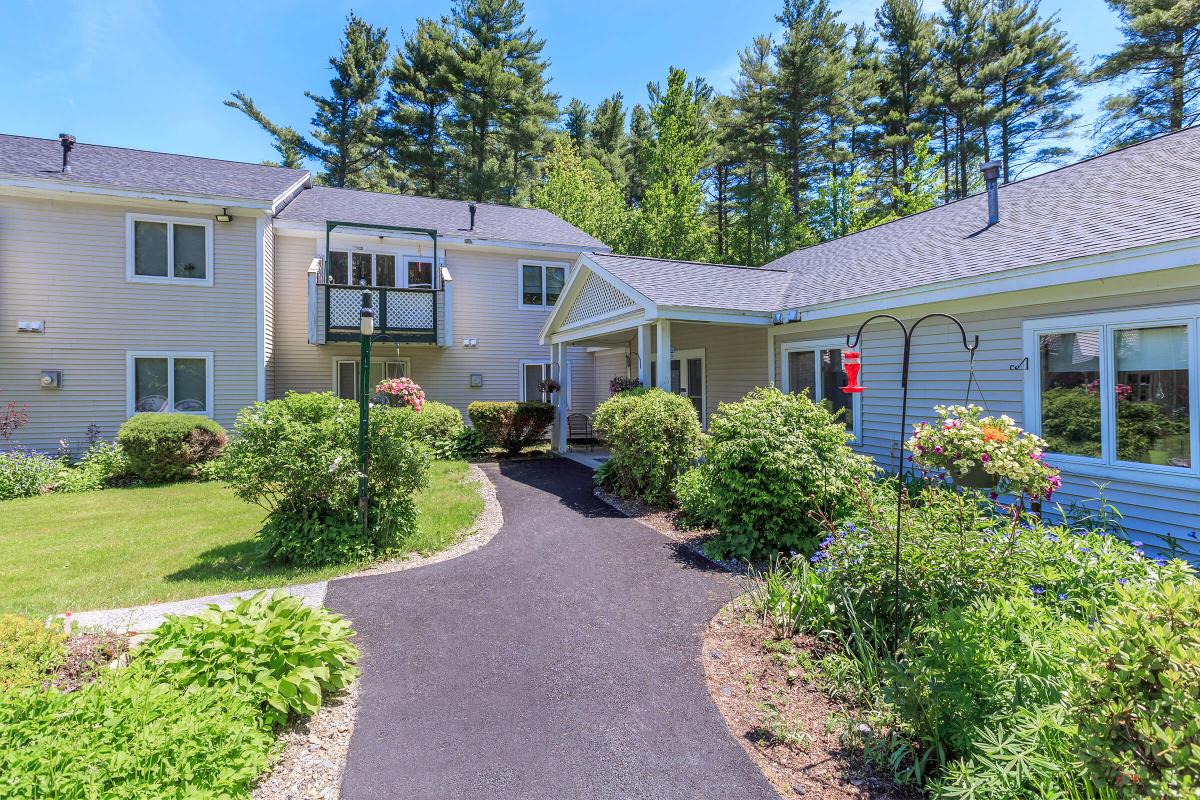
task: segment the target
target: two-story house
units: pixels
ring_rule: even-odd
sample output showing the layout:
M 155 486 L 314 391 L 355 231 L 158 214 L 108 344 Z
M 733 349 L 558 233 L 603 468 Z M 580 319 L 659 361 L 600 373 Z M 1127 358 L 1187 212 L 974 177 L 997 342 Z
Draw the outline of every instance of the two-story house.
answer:
M 319 187 L 301 170 L 76 143 L 70 136 L 55 140 L 0 134 L 0 402 L 28 404 L 30 420 L 18 435 L 23 445 L 52 450 L 62 438 L 77 445 L 93 423 L 108 438 L 129 415 L 146 410 L 203 414 L 230 428 L 240 408 L 294 390 L 357 395 L 358 315 L 363 285 L 371 286 L 380 334 L 372 358 L 373 379 L 407 375 L 422 385 L 430 397 L 464 409 L 473 400 L 540 399 L 536 386 L 551 370 L 550 348 L 539 343 L 539 333 L 579 253 L 606 249 L 603 244 L 553 215 L 539 210 Z M 559 372 L 566 405 L 590 410 L 594 405 L 591 360 L 580 348 Z

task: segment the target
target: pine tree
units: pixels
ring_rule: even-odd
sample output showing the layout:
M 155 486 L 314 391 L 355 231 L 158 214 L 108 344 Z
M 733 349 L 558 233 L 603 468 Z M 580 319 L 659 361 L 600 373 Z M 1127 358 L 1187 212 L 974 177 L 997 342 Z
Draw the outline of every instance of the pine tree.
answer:
M 666 91 L 655 85 L 650 86 L 651 102 L 649 113 L 656 134 L 646 147 L 645 159 L 647 188 L 636 213 L 629 245 L 633 254 L 689 260 L 704 260 L 712 255 L 712 233 L 705 216 L 700 172 L 709 143 L 704 137 L 706 88 L 702 81 L 689 81 L 684 70 L 672 67 L 669 73 Z
M 512 202 L 536 174 L 536 162 L 549 135 L 548 124 L 557 117 L 556 98 L 546 90 L 545 63 L 541 55 L 545 43 L 527 26 L 521 0 L 458 0 L 444 24 L 454 31 L 448 70 L 454 92 L 454 109 L 448 128 L 455 151 L 453 155 L 463 179 L 462 195 L 478 201 Z
M 730 229 L 732 239 L 731 250 L 740 260 L 753 265 L 761 264 L 766 253 L 774 252 L 772 237 L 777 228 L 771 214 L 764 212 L 761 205 L 778 161 L 777 123 L 778 105 L 775 73 L 772 65 L 773 44 L 769 36 L 759 36 L 739 55 L 740 71 L 735 81 L 732 113 L 728 120 L 731 126 L 723 138 L 734 166 L 731 187 L 733 219 Z
M 389 138 L 392 163 L 403 176 L 402 188 L 407 192 L 434 197 L 452 196 L 456 191 L 450 180 L 452 168 L 445 129 L 445 119 L 451 108 L 452 90 L 448 69 L 452 33 L 434 20 L 420 19 L 413 33 L 406 37 L 395 55 L 389 76 L 390 87 L 385 102 L 390 125 Z
M 591 124 L 591 111 L 584 102 L 577 98 L 572 98 L 562 113 L 563 125 L 576 149 L 586 146 L 589 139 Z
M 1071 153 L 1070 148 L 1063 144 L 1080 118 L 1072 109 L 1079 96 L 1077 88 L 1082 70 L 1076 52 L 1064 33 L 1056 28 L 1053 18 L 1040 18 L 1038 0 L 994 0 L 987 24 L 988 47 L 983 78 L 988 88 L 989 117 L 997 133 L 989 157 L 999 157 L 1003 162 L 1001 179 L 1005 184 L 1016 178 L 1025 167 L 1060 161 Z
M 950 197 L 964 197 L 969 193 L 973 164 L 989 154 L 984 136 L 988 123 L 983 80 L 986 63 L 986 41 L 984 37 L 986 12 L 984 0 L 945 0 L 944 12 L 935 21 L 937 32 L 935 50 L 938 101 L 949 140 L 944 143 L 944 155 L 953 166 Z M 911 161 L 906 161 L 904 167 L 911 166 Z
M 1118 50 L 1104 57 L 1093 76 L 1097 80 L 1114 80 L 1128 87 L 1128 91 L 1106 97 L 1096 134 L 1105 147 L 1113 148 L 1195 124 L 1200 117 L 1200 5 L 1194 0 L 1107 0 L 1109 6 L 1119 15 L 1124 42 Z
M 880 148 L 884 156 L 884 168 L 890 175 L 892 186 L 907 190 L 903 183 L 904 170 L 912 164 L 914 142 L 930 132 L 932 119 L 929 108 L 933 86 L 932 58 L 933 28 L 931 20 L 923 13 L 920 0 L 884 0 L 876 15 L 876 26 L 881 47 L 879 80 L 880 92 L 879 104 Z
M 626 151 L 626 159 L 628 180 L 626 192 L 628 201 L 634 205 L 638 205 L 644 197 L 648 180 L 650 146 L 654 137 L 654 125 L 651 116 L 642 105 L 638 104 L 633 107 L 631 113 L 629 134 Z
M 373 27 L 352 13 L 348 17 L 339 54 L 329 60 L 335 76 L 330 81 L 331 95 L 322 97 L 311 92 L 304 93 L 316 106 L 311 140 L 292 129 L 271 123 L 246 94 L 237 91 L 225 105 L 240 110 L 264 128 L 275 140 L 275 147 L 287 162 L 299 154 L 319 162 L 324 169 L 318 180 L 332 186 L 352 188 L 379 187 L 378 175 L 384 144 L 380 123 L 380 96 L 388 54 L 387 29 Z
M 722 95 L 714 98 L 709 107 L 710 126 L 713 132 L 713 144 L 709 149 L 702 175 L 706 198 L 705 206 L 714 235 L 714 261 L 725 263 L 731 256 L 731 228 L 733 216 L 733 191 L 736 179 L 735 172 L 740 164 L 736 154 L 738 132 L 733 119 L 733 99 Z
M 593 155 L 606 170 L 623 193 L 627 191 L 628 173 L 628 140 L 626 130 L 626 118 L 622 93 L 618 92 L 600 102 L 593 113 L 590 131 L 590 140 Z
M 547 210 L 621 252 L 624 242 L 626 223 L 626 207 L 621 192 L 604 169 L 595 161 L 585 162 L 570 138 L 561 136 L 555 140 L 546 158 L 546 180 L 532 190 L 532 206 Z

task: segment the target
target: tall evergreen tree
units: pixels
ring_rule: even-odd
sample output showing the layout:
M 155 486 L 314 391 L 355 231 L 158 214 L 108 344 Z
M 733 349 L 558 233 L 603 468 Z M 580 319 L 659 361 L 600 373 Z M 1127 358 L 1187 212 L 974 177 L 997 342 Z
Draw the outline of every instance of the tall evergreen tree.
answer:
M 779 163 L 777 135 L 778 102 L 776 80 L 772 59 L 774 48 L 769 36 L 759 36 L 739 55 L 739 74 L 735 81 L 732 113 L 729 118 L 732 129 L 725 132 L 724 140 L 735 164 L 731 192 L 734 212 L 730 228 L 733 240 L 731 250 L 740 260 L 755 265 L 764 263 L 768 254 L 774 251 L 773 235 L 780 229 L 763 203 L 771 179 L 781 173 L 774 167 Z
M 1070 154 L 1070 148 L 1064 144 L 1080 117 L 1072 110 L 1079 97 L 1077 88 L 1082 68 L 1074 47 L 1052 19 L 1040 17 L 1038 0 L 994 0 L 987 24 L 988 45 L 983 80 L 988 90 L 989 118 L 996 132 L 988 157 L 1000 157 L 1003 162 L 1001 178 L 1004 183 L 1010 182 L 1029 166 L 1059 161 Z
M 390 124 L 388 140 L 392 163 L 402 176 L 401 186 L 407 192 L 433 197 L 452 196 L 456 188 L 451 183 L 452 168 L 444 121 L 452 106 L 452 90 L 449 71 L 451 32 L 434 20 L 420 19 L 414 32 L 406 37 L 393 58 L 385 104 Z
M 448 128 L 463 181 L 462 194 L 474 200 L 510 202 L 520 195 L 527 181 L 534 177 L 536 162 L 549 134 L 548 124 L 557 116 L 556 99 L 546 90 L 545 63 L 541 56 L 544 44 L 526 24 L 521 0 L 457 0 L 444 24 L 454 32 L 448 69 L 450 81 L 455 88 L 454 109 Z
M 621 92 L 616 92 L 598 104 L 593 114 L 590 135 L 594 156 L 609 173 L 615 183 L 624 193 L 627 189 L 628 175 L 628 141 L 626 129 L 626 116 Z
M 705 205 L 714 235 L 714 260 L 722 263 L 731 259 L 731 228 L 733 217 L 733 191 L 736 179 L 735 172 L 740 163 L 737 157 L 738 132 L 733 119 L 733 101 L 729 96 L 716 96 L 709 107 L 710 122 L 713 133 L 713 144 L 709 149 L 702 174 L 706 197 Z
M 921 0 L 884 0 L 876 14 L 876 27 L 881 48 L 879 79 L 879 118 L 880 132 L 879 147 L 884 156 L 886 171 L 890 173 L 891 185 L 907 190 L 903 182 L 904 169 L 912 164 L 914 142 L 931 130 L 930 104 L 933 86 L 932 58 L 933 36 L 932 21 L 923 13 Z
M 626 193 L 629 200 L 633 205 L 638 205 L 644 197 L 648 180 L 650 147 L 654 137 L 654 124 L 651 116 L 642 105 L 636 104 L 631 111 L 629 134 L 626 150 L 626 159 L 628 179 Z
M 572 98 L 562 113 L 562 117 L 564 128 L 571 139 L 576 149 L 585 147 L 589 139 L 591 124 L 591 112 L 587 105 L 578 98 Z
M 330 82 L 330 95 L 322 96 L 309 92 L 304 93 L 316 106 L 311 139 L 300 135 L 293 129 L 271 123 L 246 94 L 237 91 L 224 105 L 240 110 L 264 128 L 274 139 L 276 148 L 286 160 L 299 154 L 319 162 L 324 170 L 318 179 L 331 186 L 353 188 L 379 187 L 378 171 L 384 146 L 380 123 L 380 94 L 388 55 L 387 30 L 369 25 L 352 13 L 348 17 L 338 55 L 328 59 L 335 75 Z
M 986 14 L 984 0 L 945 0 L 943 13 L 935 21 L 937 31 L 935 53 L 937 83 L 935 91 L 949 139 L 944 145 L 944 155 L 953 165 L 951 198 L 965 197 L 968 193 L 973 175 L 972 164 L 988 155 L 985 134 L 988 122 L 983 81 L 987 53 L 984 35 Z M 912 166 L 908 160 L 903 167 Z
M 1115 80 L 1128 90 L 1106 98 L 1097 132 L 1103 146 L 1116 147 L 1195 124 L 1200 116 L 1200 4 L 1194 0 L 1107 0 L 1108 4 L 1119 15 L 1124 42 L 1119 49 L 1103 58 L 1093 77 L 1097 80 Z

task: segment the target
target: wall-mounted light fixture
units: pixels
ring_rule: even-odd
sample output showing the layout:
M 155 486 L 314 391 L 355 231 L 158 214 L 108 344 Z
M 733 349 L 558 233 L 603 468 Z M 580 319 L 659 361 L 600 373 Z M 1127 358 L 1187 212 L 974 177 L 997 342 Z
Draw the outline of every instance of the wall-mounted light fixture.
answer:
M 218 222 L 227 223 L 232 222 L 232 216 L 228 212 L 228 208 L 222 208 L 222 213 L 215 215 L 215 220 Z

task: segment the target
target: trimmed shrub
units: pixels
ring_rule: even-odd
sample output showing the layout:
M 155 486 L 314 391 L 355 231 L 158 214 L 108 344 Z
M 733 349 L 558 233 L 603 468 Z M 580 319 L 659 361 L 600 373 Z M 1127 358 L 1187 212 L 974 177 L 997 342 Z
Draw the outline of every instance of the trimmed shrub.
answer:
M 42 622 L 16 614 L 1 614 L 0 619 L 0 691 L 23 686 L 37 686 L 64 662 L 66 653 L 64 645 L 65 639 L 60 629 L 46 627 Z
M 269 597 L 265 591 L 242 600 L 229 610 L 221 610 L 215 605 L 197 615 L 170 616 L 136 652 L 136 658 L 153 664 L 158 675 L 175 686 L 191 691 L 197 687 L 229 688 L 259 707 L 268 725 L 283 725 L 291 715 L 309 716 L 319 710 L 324 694 L 341 690 L 355 679 L 358 650 L 350 641 L 353 631 L 346 619 L 325 609 L 306 606 L 299 597 L 278 592 Z
M 692 491 L 689 498 L 703 498 L 704 508 L 684 508 L 685 514 L 709 515 L 723 535 L 705 545 L 708 552 L 719 558 L 766 560 L 783 551 L 813 552 L 820 537 L 822 517 L 836 519 L 846 513 L 858 483 L 865 483 L 877 472 L 869 458 L 854 453 L 847 444 L 852 438 L 836 415 L 804 394 L 788 394 L 773 388 L 758 388 L 737 403 L 721 404 L 711 418 L 700 476 L 689 480 L 708 483 L 708 492 Z
M 1200 584 L 1189 582 L 1131 585 L 1122 589 L 1115 603 L 1093 624 L 1093 635 L 1084 638 L 1079 651 L 1083 664 L 1071 697 L 1072 712 L 1082 739 L 1082 757 L 1096 785 L 1115 787 L 1123 798 L 1157 798 L 1193 796 L 1200 791 Z
M 455 440 L 466 427 L 461 414 L 457 409 L 449 405 L 434 401 L 425 401 L 418 417 L 418 422 L 422 437 L 426 443 L 436 451 L 444 447 L 446 443 Z
M 258 708 L 225 689 L 198 687 L 183 692 L 161 680 L 153 671 L 131 667 L 102 674 L 100 679 L 74 692 L 42 691 L 30 688 L 0 692 L 0 796 L 19 798 L 53 797 L 74 800 L 97 798 L 116 800 L 176 797 L 215 798 L 248 797 L 254 780 L 267 768 L 276 744 L 270 730 L 262 725 Z
M 313 566 L 382 557 L 395 551 L 416 526 L 413 493 L 425 486 L 432 453 L 422 440 L 418 413 L 409 408 L 370 407 L 368 489 L 371 505 L 367 535 L 362 534 L 357 507 L 359 465 L 357 404 L 326 393 L 303 394 L 289 393 L 284 398 L 250 406 L 239 413 L 234 438 L 212 472 L 230 484 L 240 498 L 261 505 L 271 513 L 259 534 L 267 556 L 285 562 Z
M 200 465 L 220 455 L 227 442 L 226 431 L 211 419 L 190 414 L 172 413 L 141 413 L 133 416 L 119 428 L 117 442 L 126 455 L 131 473 L 150 483 L 161 483 L 192 479 L 199 475 Z
M 667 505 L 673 501 L 672 486 L 676 478 L 694 462 L 701 452 L 702 433 L 695 408 L 687 398 L 657 389 L 632 389 L 618 393 L 600 405 L 594 415 L 594 426 L 610 448 L 611 458 L 603 476 L 605 488 L 625 498 L 636 498 L 655 505 Z
M 552 404 L 537 402 L 488 401 L 475 401 L 468 406 L 468 414 L 475 429 L 481 433 L 488 445 L 503 448 L 508 455 L 516 455 L 524 448 L 543 439 L 547 429 L 554 422 L 555 410 Z
M 60 461 L 45 454 L 21 448 L 0 452 L 0 500 L 34 496 L 54 490 L 64 478 L 68 468 Z

